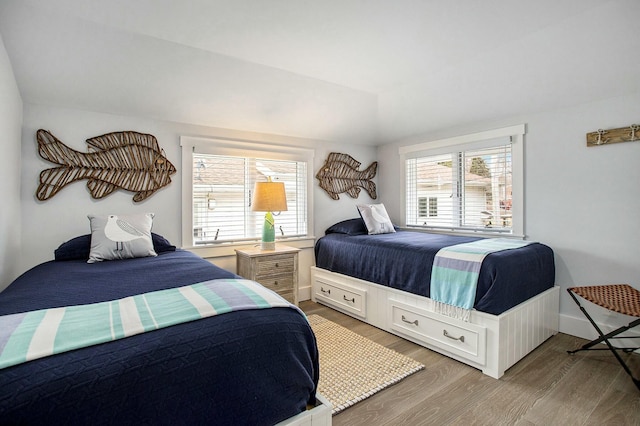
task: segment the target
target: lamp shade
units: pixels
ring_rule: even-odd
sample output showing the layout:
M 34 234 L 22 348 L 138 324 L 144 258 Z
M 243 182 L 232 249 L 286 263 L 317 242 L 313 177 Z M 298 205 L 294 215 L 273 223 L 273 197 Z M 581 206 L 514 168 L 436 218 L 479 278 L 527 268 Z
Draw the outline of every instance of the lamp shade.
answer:
M 285 186 L 283 182 L 275 182 L 270 181 L 266 182 L 256 182 L 252 198 L 251 211 L 268 212 L 274 212 L 287 211 L 287 203 L 286 199 Z

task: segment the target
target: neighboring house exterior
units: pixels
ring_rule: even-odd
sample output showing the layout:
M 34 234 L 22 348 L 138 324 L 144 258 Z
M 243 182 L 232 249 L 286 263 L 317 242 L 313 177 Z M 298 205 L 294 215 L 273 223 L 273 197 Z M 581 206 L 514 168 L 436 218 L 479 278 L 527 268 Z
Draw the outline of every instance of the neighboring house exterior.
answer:
M 485 177 L 465 171 L 464 195 L 462 198 L 465 222 L 464 226 L 475 227 L 499 227 L 511 225 L 510 211 L 511 201 L 511 182 L 503 176 L 492 181 L 491 177 Z M 459 202 L 455 195 L 457 191 L 454 185 L 455 180 L 453 167 L 439 164 L 430 164 L 429 167 L 418 167 L 417 190 L 418 222 L 424 226 L 446 227 L 454 225 L 452 215 L 456 208 L 455 203 Z
M 255 181 L 266 181 L 268 177 L 284 182 L 289 210 L 282 212 L 273 212 L 277 219 L 277 235 L 297 235 L 306 232 L 306 217 L 298 217 L 304 213 L 303 202 L 304 196 L 296 190 L 296 173 L 295 162 L 268 160 L 258 160 L 254 162 L 242 157 L 199 155 L 194 158 L 193 195 L 193 235 L 195 244 L 212 243 L 216 241 L 239 241 L 261 237 L 265 212 L 251 212 L 251 199 Z

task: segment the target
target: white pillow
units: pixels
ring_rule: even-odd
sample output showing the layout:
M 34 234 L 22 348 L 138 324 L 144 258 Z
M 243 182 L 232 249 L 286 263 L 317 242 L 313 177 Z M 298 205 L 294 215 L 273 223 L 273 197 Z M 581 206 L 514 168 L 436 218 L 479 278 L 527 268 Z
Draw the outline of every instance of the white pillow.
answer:
M 142 257 L 157 256 L 153 246 L 151 231 L 154 213 L 119 215 L 98 216 L 88 215 L 91 227 L 91 245 L 89 258 L 87 263 L 93 263 L 105 260 L 111 260 Z
M 370 235 L 375 234 L 394 233 L 395 231 L 394 227 L 389 217 L 383 204 L 377 204 L 357 205 L 358 210 L 365 224 Z

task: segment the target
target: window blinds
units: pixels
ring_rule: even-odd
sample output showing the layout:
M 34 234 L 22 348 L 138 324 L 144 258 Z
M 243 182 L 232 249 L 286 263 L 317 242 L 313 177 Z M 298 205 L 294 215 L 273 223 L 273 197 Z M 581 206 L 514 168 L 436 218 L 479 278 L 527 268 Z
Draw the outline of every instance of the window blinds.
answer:
M 510 232 L 512 223 L 511 211 L 513 187 L 512 180 L 511 143 L 468 150 L 460 150 L 432 155 L 415 156 L 406 160 L 406 201 L 407 225 L 429 228 L 480 230 L 490 230 L 494 232 Z
M 265 212 L 252 212 L 250 204 L 255 181 L 266 181 L 269 176 L 274 181 L 284 182 L 287 200 L 287 211 L 274 213 L 276 229 L 276 237 L 306 235 L 307 231 L 307 193 L 307 164 L 303 161 L 280 160 L 193 153 L 193 229 L 194 245 L 257 239 L 261 237 Z

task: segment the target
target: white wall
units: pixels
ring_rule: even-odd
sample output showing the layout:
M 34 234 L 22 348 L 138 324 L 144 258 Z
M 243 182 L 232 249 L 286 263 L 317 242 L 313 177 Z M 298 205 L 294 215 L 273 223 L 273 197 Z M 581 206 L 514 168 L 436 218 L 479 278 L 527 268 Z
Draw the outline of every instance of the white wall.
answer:
M 0 6 L 0 27 L 8 42 L 7 47 L 25 102 L 64 106 L 72 108 L 186 123 L 300 137 L 367 142 L 374 136 L 378 98 L 373 94 L 290 71 L 286 67 L 270 66 L 259 60 L 251 61 L 220 50 L 190 46 L 184 36 L 193 31 L 202 42 L 224 43 L 221 25 L 211 24 L 217 20 L 226 21 L 223 14 L 234 8 L 235 1 L 223 7 L 212 1 L 187 6 L 187 16 L 211 8 L 216 10 L 215 15 L 186 18 L 181 25 L 178 16 L 172 16 L 167 25 L 162 24 L 163 7 L 156 2 L 140 21 L 127 13 L 129 7 L 141 7 L 143 3 L 127 2 L 117 6 L 109 2 L 81 2 L 83 7 L 75 7 L 68 1 L 42 2 L 1 1 Z M 253 30 L 246 27 L 252 21 L 270 22 L 269 18 L 255 15 L 260 6 L 254 3 L 249 11 L 239 6 L 246 19 L 242 26 L 235 27 L 224 24 L 231 39 L 244 39 Z M 274 30 L 256 38 L 266 56 L 284 54 L 267 47 L 269 38 L 283 30 L 278 19 L 273 25 Z M 153 35 L 142 29 L 141 21 L 164 28 L 163 35 Z M 204 33 L 192 27 L 193 18 L 209 22 Z M 126 18 L 111 20 L 105 16 L 110 9 Z M 136 31 L 123 30 L 124 21 L 136 22 Z M 166 6 L 170 9 L 180 10 L 184 4 L 170 1 Z M 166 37 L 173 31 L 180 33 L 180 41 Z M 282 35 L 299 47 L 302 41 Z M 289 60 L 299 62 L 301 58 L 294 54 Z M 320 64 L 327 60 L 318 58 Z
M 400 187 L 400 160 L 397 147 L 522 123 L 528 124 L 525 139 L 525 231 L 528 239 L 542 242 L 554 249 L 556 264 L 556 284 L 561 287 L 561 331 L 585 337 L 594 335 L 566 291 L 567 287 L 606 283 L 628 283 L 640 289 L 640 265 L 637 246 L 640 235 L 640 221 L 637 213 L 640 209 L 640 141 L 596 147 L 586 147 L 586 133 L 602 128 L 607 129 L 629 126 L 640 121 L 640 93 L 571 107 L 493 122 L 488 122 L 405 139 L 379 148 L 381 195 L 393 221 L 401 224 Z M 617 316 L 598 309 L 600 321 L 610 323 L 620 320 Z
M 334 143 L 323 141 L 190 125 L 135 117 L 114 115 L 25 103 L 22 142 L 22 182 L 23 244 L 20 269 L 25 270 L 41 262 L 53 259 L 53 253 L 60 243 L 78 235 L 89 233 L 89 223 L 87 217 L 88 213 L 105 214 L 112 212 L 155 212 L 154 231 L 163 235 L 176 245 L 181 245 L 181 152 L 178 139 L 183 135 L 234 138 L 264 142 L 270 142 L 314 149 L 315 155 L 313 168 L 315 174 L 331 151 L 348 153 L 366 165 L 375 160 L 376 151 L 375 147 Z M 49 200 L 43 202 L 36 200 L 35 195 L 40 171 L 53 165 L 38 156 L 35 135 L 39 128 L 47 129 L 67 145 L 82 152 L 87 152 L 85 139 L 112 131 L 131 130 L 153 134 L 171 162 L 179 169 L 172 177 L 172 183 L 141 203 L 133 203 L 132 198 L 133 194 L 125 191 L 117 191 L 102 200 L 95 200 L 90 197 L 85 181 L 69 184 Z M 333 201 L 318 186 L 314 177 L 314 231 L 316 236 L 324 235 L 324 230 L 337 220 L 357 216 L 354 200 L 343 194 L 339 201 Z M 216 263 L 230 270 L 235 266 L 229 258 Z M 364 193 L 357 201 L 363 202 L 371 201 Z M 309 253 L 304 264 L 312 263 L 313 258 Z M 306 277 L 300 276 L 303 286 Z
M 0 135 L 2 135 L 0 162 L 0 220 L 0 290 L 6 287 L 19 273 L 18 262 L 20 251 L 20 222 L 21 218 L 20 197 L 20 141 L 22 118 L 22 102 L 10 61 L 7 55 L 3 41 L 0 36 Z
M 379 202 L 384 202 L 394 222 L 400 224 L 400 163 L 398 147 L 520 123 L 527 123 L 525 146 L 525 229 L 528 239 L 540 241 L 552 247 L 556 255 L 556 282 L 561 288 L 561 331 L 590 338 L 592 332 L 564 290 L 573 285 L 626 282 L 640 287 L 640 265 L 636 257 L 636 240 L 640 237 L 638 187 L 640 180 L 640 143 L 634 142 L 597 147 L 586 147 L 585 134 L 599 128 L 616 128 L 636 123 L 640 114 L 640 93 L 562 109 L 450 129 L 401 140 L 376 148 L 349 144 L 197 126 L 126 116 L 122 116 L 29 104 L 25 104 L 22 140 L 22 256 L 15 255 L 19 246 L 19 233 L 13 225 L 20 222 L 18 206 L 6 209 L 3 202 L 1 226 L 9 229 L 14 241 L 9 247 L 4 237 L 2 262 L 16 265 L 15 273 L 24 271 L 40 262 L 52 259 L 54 250 L 61 242 L 89 231 L 86 215 L 92 213 L 152 211 L 157 214 L 153 230 L 180 246 L 180 169 L 173 179 L 173 183 L 140 204 L 133 204 L 131 193 L 119 191 L 100 201 L 92 200 L 83 182 L 72 183 L 47 202 L 39 202 L 34 197 L 40 171 L 51 165 L 39 157 L 36 151 L 35 131 L 39 128 L 48 129 L 70 146 L 81 151 L 86 151 L 84 139 L 111 131 L 132 130 L 154 134 L 172 162 L 180 167 L 180 135 L 228 137 L 288 144 L 315 149 L 314 174 L 320 168 L 330 151 L 348 153 L 361 162 L 363 169 L 377 159 L 379 165 L 377 178 Z M 315 237 L 323 235 L 325 229 L 335 221 L 358 216 L 354 205 L 373 201 L 364 192 L 355 200 L 343 193 L 338 201 L 331 200 L 314 179 Z M 19 152 L 9 157 L 2 156 L 1 173 L 8 173 L 7 182 L 19 171 Z M 7 124 L 0 120 L 0 127 L 15 128 L 19 122 L 19 108 L 14 107 L 14 118 Z M 615 322 L 618 318 L 601 311 L 600 321 Z M 231 269 L 234 263 L 228 258 L 222 265 Z M 7 74 L 7 68 L 0 63 L 0 70 Z M 3 274 L 10 274 L 3 265 Z

